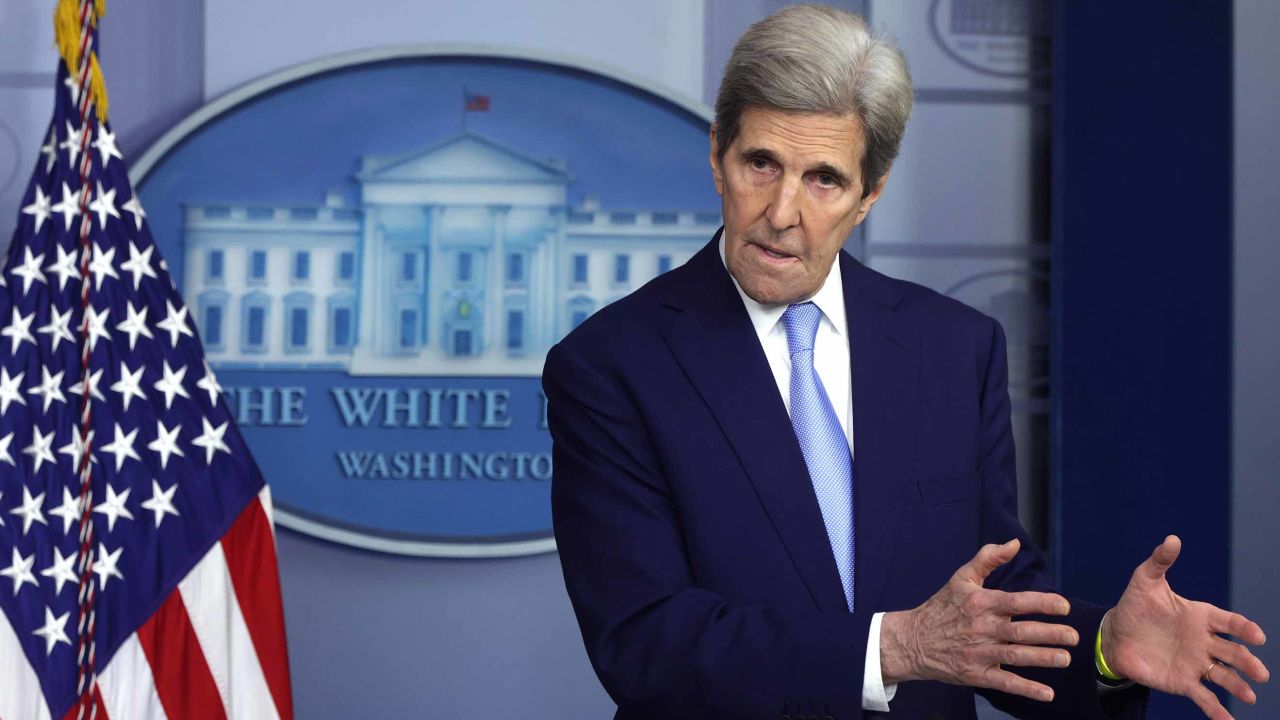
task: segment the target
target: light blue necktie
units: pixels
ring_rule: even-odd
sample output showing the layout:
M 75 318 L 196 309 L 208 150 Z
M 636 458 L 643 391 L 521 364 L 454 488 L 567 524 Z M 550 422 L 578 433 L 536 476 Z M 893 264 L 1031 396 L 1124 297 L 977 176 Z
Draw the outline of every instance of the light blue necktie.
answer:
M 815 490 L 849 609 L 854 608 L 854 548 L 852 462 L 848 441 L 814 366 L 814 341 L 823 313 L 812 301 L 789 306 L 783 315 L 791 358 L 790 405 L 791 420 Z

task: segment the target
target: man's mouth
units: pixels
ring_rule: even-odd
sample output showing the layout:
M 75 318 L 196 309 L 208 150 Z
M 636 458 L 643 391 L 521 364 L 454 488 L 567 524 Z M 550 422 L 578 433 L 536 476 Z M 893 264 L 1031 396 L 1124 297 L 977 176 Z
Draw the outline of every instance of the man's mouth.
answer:
M 782 252 L 758 243 L 753 243 L 753 245 L 759 249 L 764 256 L 770 259 L 782 261 L 795 259 L 795 256 Z

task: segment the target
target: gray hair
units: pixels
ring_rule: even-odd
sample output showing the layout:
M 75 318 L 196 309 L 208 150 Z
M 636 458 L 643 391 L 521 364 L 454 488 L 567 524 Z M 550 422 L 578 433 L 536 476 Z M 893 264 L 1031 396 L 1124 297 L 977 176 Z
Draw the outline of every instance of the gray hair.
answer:
M 737 42 L 726 65 L 715 106 L 719 157 L 738 136 L 741 114 L 749 107 L 765 107 L 793 113 L 829 113 L 841 116 L 856 114 L 863 128 L 865 144 L 861 170 L 865 196 L 888 170 L 897 155 L 913 103 L 913 88 L 904 55 L 890 40 L 872 35 L 864 19 L 853 13 L 820 5 L 798 5 L 784 9 L 752 25 Z

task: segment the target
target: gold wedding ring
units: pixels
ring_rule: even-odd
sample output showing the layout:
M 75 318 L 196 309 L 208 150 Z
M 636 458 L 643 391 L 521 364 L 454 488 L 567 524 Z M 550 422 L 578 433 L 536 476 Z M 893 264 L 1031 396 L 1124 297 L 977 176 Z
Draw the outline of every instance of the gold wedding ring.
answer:
M 1214 668 L 1220 664 L 1216 659 L 1205 671 L 1202 676 L 1206 680 L 1210 680 L 1209 675 Z

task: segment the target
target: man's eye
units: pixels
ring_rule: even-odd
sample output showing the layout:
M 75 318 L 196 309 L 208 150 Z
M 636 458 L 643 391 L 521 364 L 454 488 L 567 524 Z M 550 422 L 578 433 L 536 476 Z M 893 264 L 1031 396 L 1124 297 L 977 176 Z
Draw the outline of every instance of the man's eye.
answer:
M 817 175 L 817 180 L 820 185 L 826 188 L 833 188 L 838 186 L 839 182 L 837 178 L 830 174 L 824 173 Z
M 749 160 L 750 167 L 756 170 L 767 170 L 769 167 L 769 163 L 766 159 L 758 157 L 754 157 Z

